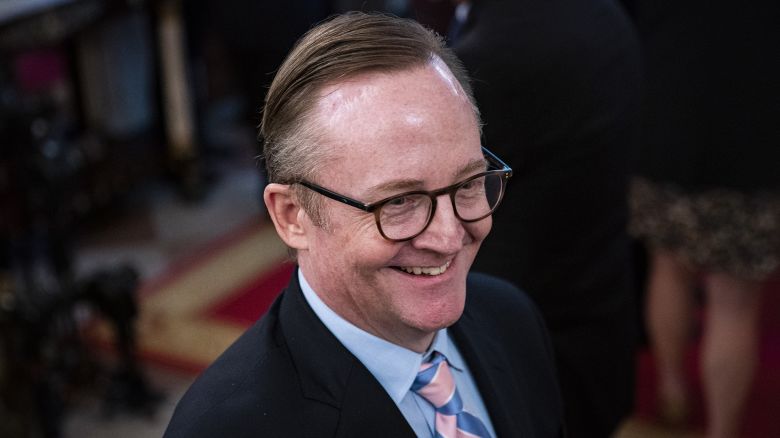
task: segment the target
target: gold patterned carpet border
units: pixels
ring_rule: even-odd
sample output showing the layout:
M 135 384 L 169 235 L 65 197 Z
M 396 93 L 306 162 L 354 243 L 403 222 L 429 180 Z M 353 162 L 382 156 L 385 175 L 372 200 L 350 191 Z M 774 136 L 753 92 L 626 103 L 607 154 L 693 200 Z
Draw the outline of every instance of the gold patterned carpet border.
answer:
M 285 245 L 279 239 L 272 225 L 254 224 L 207 245 L 204 249 L 188 256 L 187 261 L 176 264 L 166 273 L 142 286 L 139 301 L 139 315 L 136 328 L 138 335 L 137 348 L 142 359 L 192 372 L 199 372 L 227 348 L 246 328 L 241 324 L 209 317 L 208 312 L 213 306 L 227 298 L 244 284 L 283 262 L 287 254 Z M 111 345 L 113 335 L 106 321 L 99 321 L 89 334 L 101 345 Z

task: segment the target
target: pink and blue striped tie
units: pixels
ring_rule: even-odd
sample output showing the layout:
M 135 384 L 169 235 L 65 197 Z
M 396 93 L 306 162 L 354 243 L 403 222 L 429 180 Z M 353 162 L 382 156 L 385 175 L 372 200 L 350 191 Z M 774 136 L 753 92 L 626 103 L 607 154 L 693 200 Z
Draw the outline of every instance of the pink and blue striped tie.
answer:
M 421 369 L 414 381 L 411 389 L 433 405 L 436 411 L 435 420 L 436 438 L 469 438 L 473 437 L 490 438 L 490 434 L 482 422 L 475 416 L 463 410 L 463 404 L 457 389 L 446 359 L 441 353 L 434 352 L 432 360 L 422 364 Z

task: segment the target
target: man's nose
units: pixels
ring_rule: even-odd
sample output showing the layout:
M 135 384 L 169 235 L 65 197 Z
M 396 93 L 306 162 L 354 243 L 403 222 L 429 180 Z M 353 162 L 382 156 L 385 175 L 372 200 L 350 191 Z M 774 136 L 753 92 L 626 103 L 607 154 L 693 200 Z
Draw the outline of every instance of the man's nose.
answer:
M 458 251 L 462 248 L 465 234 L 465 229 L 462 223 L 456 215 L 450 198 L 447 194 L 443 194 L 437 198 L 436 207 L 431 222 L 424 232 L 411 241 L 415 247 L 419 249 L 427 249 L 445 254 L 452 254 Z

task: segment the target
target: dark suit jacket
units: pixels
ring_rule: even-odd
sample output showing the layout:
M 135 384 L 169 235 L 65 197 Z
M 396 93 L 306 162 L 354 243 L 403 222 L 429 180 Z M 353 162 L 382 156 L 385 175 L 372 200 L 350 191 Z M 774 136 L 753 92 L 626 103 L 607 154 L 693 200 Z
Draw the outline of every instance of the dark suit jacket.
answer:
M 244 334 L 211 366 L 199 377 L 179 403 L 164 437 L 360 437 L 364 436 L 413 437 L 414 433 L 395 404 L 373 376 L 331 333 L 318 318 L 303 297 L 295 273 L 290 284 L 275 302 L 267 314 Z M 499 437 L 553 437 L 562 435 L 562 411 L 549 342 L 540 318 L 530 301 L 510 284 L 482 275 L 471 275 L 469 279 L 466 309 L 461 319 L 449 330 L 472 373 L 488 410 Z

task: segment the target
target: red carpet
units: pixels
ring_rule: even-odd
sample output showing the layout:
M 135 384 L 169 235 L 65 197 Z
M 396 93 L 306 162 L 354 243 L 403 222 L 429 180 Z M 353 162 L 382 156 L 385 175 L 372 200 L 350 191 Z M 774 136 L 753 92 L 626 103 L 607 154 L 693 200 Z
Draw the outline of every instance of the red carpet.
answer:
M 287 257 L 287 249 L 279 239 L 274 228 L 265 223 L 253 221 L 202 246 L 189 251 L 179 260 L 174 261 L 163 274 L 144 283 L 140 291 L 139 316 L 136 324 L 138 335 L 138 354 L 142 359 L 179 370 L 198 373 L 215 360 L 248 326 L 262 315 L 289 279 L 292 267 L 284 262 Z M 113 331 L 104 321 L 99 320 L 90 327 L 88 335 L 99 345 L 110 346 L 113 342 Z
M 207 312 L 206 317 L 228 320 L 241 325 L 250 326 L 265 313 L 281 290 L 286 286 L 294 269 L 294 265 L 290 263 L 282 263 L 268 272 L 261 274 L 236 290 L 234 294 L 225 299 Z
M 745 414 L 745 425 L 742 437 L 750 438 L 780 437 L 780 361 L 780 320 L 777 316 L 780 309 L 780 278 L 775 278 L 768 284 L 765 292 L 762 319 L 762 336 L 760 346 L 761 351 L 760 362 L 753 390 Z M 655 403 L 656 385 L 655 370 L 652 358 L 648 351 L 644 349 L 639 355 L 637 382 L 636 407 L 637 416 L 651 421 L 656 415 Z M 690 348 L 687 362 L 689 375 L 695 392 L 692 421 L 695 429 L 703 431 L 704 419 L 703 399 L 701 393 L 701 382 L 698 375 L 700 345 L 697 343 Z

